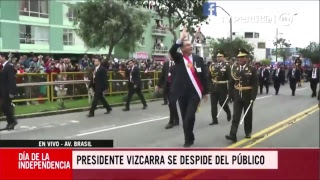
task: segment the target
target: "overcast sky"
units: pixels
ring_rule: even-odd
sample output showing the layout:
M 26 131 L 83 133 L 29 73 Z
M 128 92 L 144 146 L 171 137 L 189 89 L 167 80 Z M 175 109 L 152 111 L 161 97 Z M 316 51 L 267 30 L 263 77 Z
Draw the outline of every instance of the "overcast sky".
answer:
M 305 47 L 312 41 L 319 42 L 319 1 L 308 1 L 303 1 L 212 1 L 217 3 L 217 6 L 223 7 L 233 18 L 233 32 L 256 32 L 260 33 L 260 38 L 264 39 L 267 43 L 267 47 L 273 47 L 272 42 L 276 36 L 276 30 L 278 26 L 279 36 L 288 39 L 292 45 L 292 47 Z M 210 17 L 210 25 L 202 25 L 201 30 L 206 36 L 210 36 L 215 38 L 220 37 L 228 37 L 230 33 L 229 26 L 228 15 L 220 9 L 218 8 L 216 17 Z

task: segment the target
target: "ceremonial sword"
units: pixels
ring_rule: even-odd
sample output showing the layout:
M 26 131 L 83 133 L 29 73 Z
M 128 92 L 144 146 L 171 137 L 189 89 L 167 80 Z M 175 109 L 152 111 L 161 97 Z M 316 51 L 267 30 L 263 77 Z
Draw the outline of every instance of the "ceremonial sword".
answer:
M 244 119 L 246 116 L 248 112 L 252 105 L 253 101 L 251 100 L 249 105 L 242 118 L 240 122 L 240 124 L 242 124 L 244 120 Z
M 229 95 L 227 95 L 226 99 L 220 109 L 216 117 L 217 117 L 217 119 L 220 114 L 228 99 Z

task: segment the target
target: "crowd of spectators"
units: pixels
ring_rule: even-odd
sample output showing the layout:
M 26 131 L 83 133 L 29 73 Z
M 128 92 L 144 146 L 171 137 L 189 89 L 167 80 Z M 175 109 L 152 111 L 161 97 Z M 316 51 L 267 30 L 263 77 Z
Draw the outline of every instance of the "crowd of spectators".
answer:
M 93 61 L 90 56 L 86 54 L 77 60 L 68 57 L 64 58 L 55 59 L 48 55 L 36 55 L 32 53 L 22 55 L 16 52 L 7 54 L 8 61 L 14 65 L 17 71 L 17 80 L 17 84 L 22 83 L 34 83 L 50 81 L 77 80 L 84 80 L 87 73 L 83 73 L 77 74 L 73 73 L 70 75 L 63 75 L 63 72 L 90 72 L 94 65 Z M 31 99 L 48 97 L 48 86 L 34 86 L 30 87 L 18 87 L 18 95 L 16 99 Z M 120 72 L 126 70 L 126 65 L 129 59 L 122 59 L 112 58 L 112 60 L 104 61 L 103 65 L 107 68 L 108 71 L 113 72 L 112 79 L 121 80 L 127 79 Z M 144 72 L 157 71 L 161 70 L 163 63 L 150 60 L 135 59 L 136 65 Z M 84 95 L 88 92 L 87 91 L 85 84 L 77 84 L 73 85 L 66 85 L 67 91 L 67 96 L 74 97 Z M 124 91 L 126 88 L 125 84 L 120 82 L 113 82 L 113 91 Z M 41 102 L 41 101 L 30 101 L 21 103 L 32 104 Z M 55 87 L 53 93 L 56 98 L 57 90 L 61 87 Z M 54 73 L 57 75 L 49 76 L 45 75 Z M 25 73 L 33 73 L 31 74 L 21 75 Z
M 69 57 L 57 59 L 54 59 L 49 56 L 45 56 L 39 55 L 37 56 L 32 53 L 31 52 L 29 56 L 25 55 L 20 55 L 17 53 L 10 53 L 8 56 L 8 60 L 14 65 L 18 73 L 45 73 L 76 72 L 82 72 L 92 68 L 94 64 L 92 59 L 86 54 L 82 58 L 77 61 L 72 61 Z M 137 59 L 135 64 L 143 71 L 148 71 L 161 70 L 163 62 L 159 62 L 148 59 L 147 60 Z M 123 59 L 119 60 L 115 58 L 104 63 L 105 67 L 110 71 L 119 71 L 124 70 L 129 59 Z

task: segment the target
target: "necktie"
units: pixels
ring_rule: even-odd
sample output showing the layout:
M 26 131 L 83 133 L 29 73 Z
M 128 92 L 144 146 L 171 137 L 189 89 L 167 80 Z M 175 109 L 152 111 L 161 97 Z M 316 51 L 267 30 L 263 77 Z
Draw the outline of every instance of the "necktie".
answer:
M 130 82 L 132 82 L 132 74 L 133 68 L 131 68 L 130 73 Z
M 240 66 L 240 72 L 244 71 L 243 70 L 243 66 Z

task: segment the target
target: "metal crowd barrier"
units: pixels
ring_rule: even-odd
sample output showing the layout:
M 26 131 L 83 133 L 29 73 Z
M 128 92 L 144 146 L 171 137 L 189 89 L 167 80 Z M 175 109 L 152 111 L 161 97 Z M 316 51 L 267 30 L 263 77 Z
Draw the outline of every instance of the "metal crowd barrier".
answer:
M 34 101 L 54 101 L 62 98 L 57 96 L 62 94 L 57 92 L 57 86 L 64 85 L 67 90 L 66 94 L 63 98 L 81 98 L 88 97 L 88 90 L 87 88 L 89 81 L 87 77 L 92 73 L 88 72 L 64 72 L 62 73 L 53 73 L 49 74 L 45 73 L 27 73 L 17 74 L 17 78 L 18 94 L 14 101 L 16 103 L 26 103 L 28 104 Z M 110 96 L 115 95 L 122 95 L 127 93 L 127 86 L 126 84 L 127 80 L 124 76 L 124 72 L 118 71 L 108 71 L 109 81 L 109 90 L 106 95 Z M 161 73 L 157 71 L 151 71 L 149 72 L 141 72 L 143 91 L 149 91 L 149 87 L 150 85 L 154 87 L 157 83 L 157 81 Z M 151 83 L 146 81 L 151 81 Z

